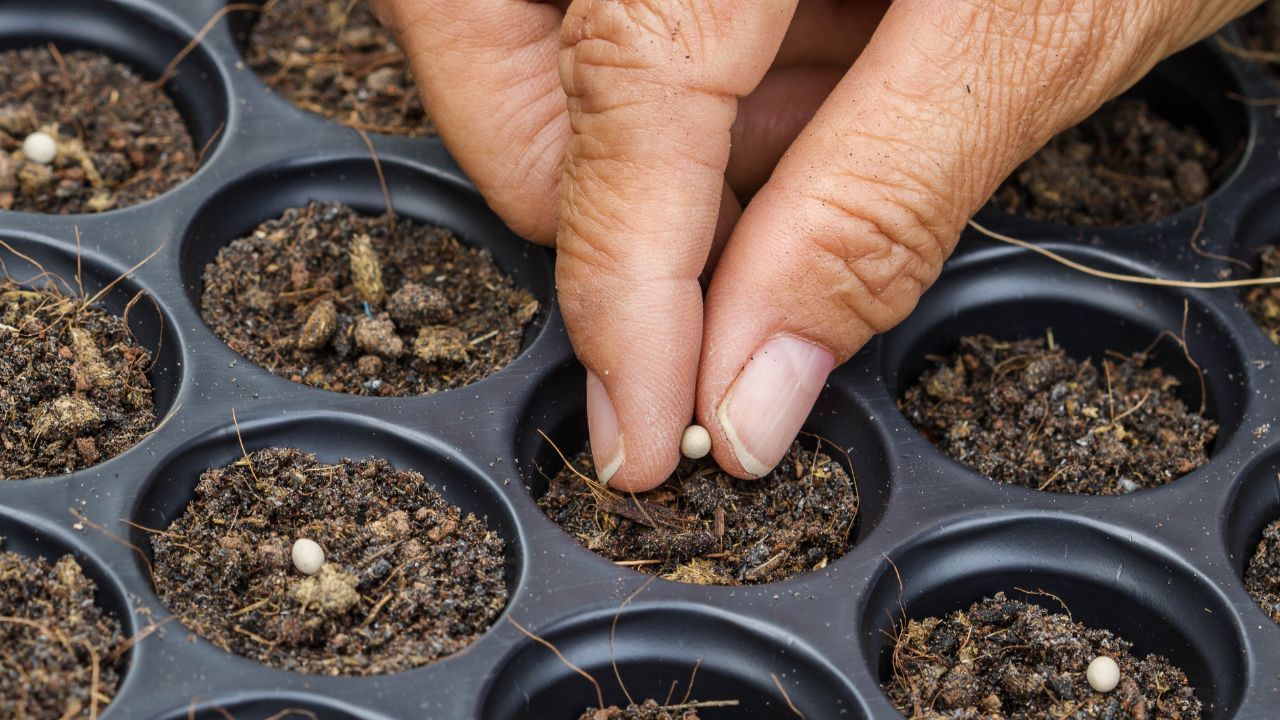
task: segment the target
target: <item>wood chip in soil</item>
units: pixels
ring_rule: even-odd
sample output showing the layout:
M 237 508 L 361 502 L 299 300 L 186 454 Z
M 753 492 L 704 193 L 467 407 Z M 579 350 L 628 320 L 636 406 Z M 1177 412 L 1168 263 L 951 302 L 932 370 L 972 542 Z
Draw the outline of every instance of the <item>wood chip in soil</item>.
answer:
M 167 528 L 152 534 L 155 580 L 161 601 L 188 627 L 221 648 L 272 667 L 312 674 L 366 676 L 397 672 L 420 666 L 464 649 L 488 629 L 504 608 L 509 594 L 504 579 L 504 542 L 481 519 L 450 504 L 419 472 L 396 470 L 378 458 L 327 465 L 298 449 L 271 448 L 201 475 L 193 500 Z M 319 574 L 305 577 L 291 564 L 292 545 L 297 538 L 312 539 L 322 547 L 327 557 Z
M 473 383 L 502 369 L 520 353 L 525 332 L 539 312 L 539 303 L 499 268 L 488 251 L 463 244 L 449 230 L 399 219 L 392 226 L 386 217 L 366 217 L 339 203 L 314 203 L 262 224 L 251 235 L 223 247 L 204 272 L 201 308 L 204 322 L 235 351 L 272 372 L 301 383 L 333 391 L 386 397 L 429 394 Z
M 61 53 L 62 65 L 50 49 L 42 47 L 0 52 L 0 132 L 0 209 L 58 214 L 99 212 L 133 205 L 160 195 L 193 174 L 198 160 L 192 138 L 172 100 L 164 92 L 138 77 L 131 69 L 95 52 L 81 51 Z M 50 165 L 41 165 L 27 159 L 21 147 L 27 135 L 39 131 L 51 135 L 58 143 L 58 155 Z
M 651 699 L 638 704 L 629 705 L 625 707 L 611 706 L 604 709 L 591 708 L 582 713 L 578 720 L 700 720 L 696 709 L 689 708 L 683 704 L 676 709 L 661 705 L 656 701 Z
M 92 711 L 102 712 L 115 696 L 124 668 L 124 659 L 108 660 L 108 656 L 124 642 L 119 621 L 95 604 L 96 586 L 82 571 L 75 558 L 67 554 L 51 565 L 43 558 L 31 558 L 12 552 L 0 551 L 0 666 L 0 717 L 39 720 L 70 720 L 95 717 Z
M 405 56 L 378 22 L 366 3 L 347 0 L 276 0 L 254 21 L 246 50 L 247 62 L 275 92 L 300 107 L 345 125 L 390 134 L 413 136 L 432 135 L 436 132 L 426 115 Z
M 1090 628 L 1073 620 L 1068 613 L 1048 611 L 1041 606 L 997 594 L 942 617 L 909 620 L 893 644 L 892 676 L 882 686 L 900 712 L 914 720 L 999 717 L 1011 720 L 1063 718 L 1160 718 L 1164 720 L 1189 720 L 1201 717 L 1202 707 L 1183 672 L 1159 655 L 1134 656 L 1131 643 L 1105 630 Z M 1087 665 L 1100 654 L 1115 659 L 1121 670 L 1120 684 L 1110 694 L 1093 691 L 1086 678 Z
M 1151 222 L 1173 214 L 1206 198 L 1221 170 L 1219 152 L 1194 127 L 1175 125 L 1160 115 L 1142 98 L 1122 97 L 1108 103 L 1081 124 L 1062 132 L 1022 165 L 997 189 L 992 201 L 1001 210 L 1044 222 L 1086 226 L 1114 226 Z
M 859 504 L 856 485 L 843 466 L 810 443 L 796 441 L 773 472 L 757 480 L 741 481 L 721 471 L 711 460 L 683 460 L 671 478 L 654 490 L 637 494 L 621 494 L 590 484 L 567 467 L 551 477 L 546 491 L 536 502 L 546 515 L 586 547 L 613 560 L 675 581 L 713 585 L 738 585 L 774 582 L 828 565 L 852 548 Z M 588 478 L 596 477 L 589 451 L 570 459 L 573 467 Z
M 1276 622 L 1280 624 L 1280 519 L 1268 524 L 1246 568 L 1245 581 L 1246 589 L 1263 610 Z
M 1274 344 L 1280 345 L 1280 285 L 1263 285 L 1246 289 L 1243 295 L 1244 304 L 1253 320 Z M 1280 246 L 1272 245 L 1265 247 L 1259 256 L 1261 268 L 1257 277 L 1280 277 Z
M 123 319 L 98 306 L 82 307 L 82 299 L 51 289 L 21 287 L 12 280 L 0 280 L 0 479 L 11 480 L 60 475 L 89 467 L 124 452 L 145 437 L 157 424 L 149 374 L 151 354 L 136 343 Z
M 1079 361 L 1045 337 L 1007 342 L 979 334 L 960 339 L 958 350 L 943 358 L 934 358 L 918 382 L 906 390 L 898 404 L 906 416 L 928 439 L 953 458 L 996 481 L 1056 492 L 1113 495 L 1162 485 L 1203 465 L 1219 426 L 1190 407 L 1176 393 L 1180 382 L 1140 354 L 1104 357 L 1101 366 L 1090 359 Z

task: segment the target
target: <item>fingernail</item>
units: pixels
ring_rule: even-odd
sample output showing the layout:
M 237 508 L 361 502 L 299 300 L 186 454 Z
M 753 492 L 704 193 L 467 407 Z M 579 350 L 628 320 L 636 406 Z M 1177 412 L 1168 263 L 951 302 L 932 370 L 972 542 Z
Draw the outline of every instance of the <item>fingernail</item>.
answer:
M 781 459 L 801 428 L 835 364 L 834 356 L 825 349 L 791 336 L 779 336 L 768 340 L 751 356 L 729 389 L 717 410 L 717 416 L 736 458 L 746 472 L 756 477 L 767 475 Z
M 597 476 L 600 482 L 606 485 L 621 467 L 626 458 L 623 438 L 620 433 L 616 411 L 604 385 L 594 373 L 587 370 L 587 403 L 589 432 L 592 454 Z

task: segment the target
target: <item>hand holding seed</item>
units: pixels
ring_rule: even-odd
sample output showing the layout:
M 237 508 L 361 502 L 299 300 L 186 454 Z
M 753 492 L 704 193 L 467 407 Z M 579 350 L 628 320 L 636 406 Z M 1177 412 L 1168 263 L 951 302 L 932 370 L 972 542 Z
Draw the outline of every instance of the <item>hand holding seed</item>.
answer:
M 621 490 L 643 491 L 667 479 L 678 461 L 689 417 L 707 429 L 716 461 L 737 477 L 762 477 L 778 462 L 802 426 L 831 372 L 874 336 L 903 320 L 935 279 L 969 217 L 1024 158 L 1140 78 L 1155 62 L 1213 32 L 1258 0 L 1165 0 L 1146 4 L 1081 0 L 1021 5 L 935 0 L 696 2 L 374 0 L 374 7 L 405 47 L 440 134 L 492 206 L 517 233 L 558 247 L 557 286 L 567 328 L 584 365 L 591 445 L 600 479 Z

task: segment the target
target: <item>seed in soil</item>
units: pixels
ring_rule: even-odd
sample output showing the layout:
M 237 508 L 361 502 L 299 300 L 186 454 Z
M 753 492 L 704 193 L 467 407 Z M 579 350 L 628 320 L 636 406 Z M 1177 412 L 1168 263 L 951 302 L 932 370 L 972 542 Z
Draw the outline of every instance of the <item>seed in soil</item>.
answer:
M 0 209 L 58 214 L 99 212 L 132 205 L 158 196 L 192 175 L 198 162 L 192 139 L 174 103 L 164 92 L 139 78 L 128 68 L 92 51 L 76 51 L 63 54 L 42 47 L 0 52 L 0 117 Z
M 1045 222 L 1087 226 L 1116 226 L 1156 221 L 1204 199 L 1212 189 L 1217 176 L 1222 170 L 1218 151 L 1192 126 L 1178 126 L 1158 114 L 1143 98 L 1121 97 L 1106 104 L 1082 123 L 1061 133 L 1021 166 L 997 189 L 992 202 L 1002 210 Z
M 1245 306 L 1254 321 L 1274 344 L 1280 345 L 1280 285 L 1262 285 L 1247 289 L 1243 297 Z M 1259 256 L 1260 271 L 1257 277 L 1273 277 L 1280 276 L 1280 246 L 1270 245 L 1263 249 Z
M 52 565 L 42 558 L 34 559 L 0 549 L 0 646 L 4 659 L 4 671 L 0 673 L 0 718 L 66 719 L 95 718 L 114 699 L 123 671 L 123 659 L 112 654 L 125 642 L 118 619 L 104 612 L 95 602 L 96 585 L 86 577 L 73 556 L 65 555 Z
M 0 421 L 0 479 L 12 480 L 59 475 L 83 469 L 120 454 L 142 440 L 157 422 L 148 372 L 152 354 L 138 346 L 123 319 L 96 305 L 83 307 L 83 299 L 61 293 L 51 284 L 48 289 L 25 288 L 8 279 L 0 281 Z
M 275 92 L 300 107 L 345 125 L 390 134 L 420 136 L 435 134 L 415 86 L 406 57 L 380 25 L 366 3 L 347 0 L 277 0 L 267 5 L 253 26 L 246 51 L 248 63 Z
M 365 676 L 396 672 L 420 666 L 464 649 L 488 629 L 505 606 L 509 594 L 504 580 L 504 542 L 482 520 L 452 505 L 417 472 L 396 470 L 379 458 L 323 464 L 315 456 L 296 449 L 271 448 L 202 474 L 190 505 L 162 532 L 153 532 L 154 578 L 161 601 L 188 627 L 217 646 L 269 666 L 311 674 Z M 295 538 L 306 535 L 324 548 L 326 559 L 316 575 L 296 573 L 289 554 Z
M 539 303 L 499 268 L 488 251 L 463 244 L 449 230 L 402 219 L 363 216 L 341 203 L 315 203 L 288 211 L 220 250 L 203 273 L 202 316 L 209 327 L 235 351 L 276 374 L 314 387 L 360 395 L 399 396 L 429 394 L 470 384 L 500 370 L 519 354 L 525 331 L 539 312 Z
M 1280 623 L 1280 518 L 1267 526 L 1264 530 L 1262 538 L 1247 566 L 1245 576 L 1245 584 L 1248 592 L 1259 605 L 1275 622 Z
M 1157 367 L 1149 367 L 1146 355 L 1106 354 L 1099 367 L 1092 359 L 1076 360 L 1050 336 L 1006 342 L 982 335 L 961 338 L 957 350 L 945 357 L 931 357 L 932 364 L 898 402 L 905 415 L 932 443 L 961 463 L 997 481 L 1057 492 L 1115 495 L 1165 484 L 1207 463 L 1207 451 L 1218 431 L 1217 424 L 1190 408 L 1175 394 L 1180 382 Z
M 898 629 L 892 650 L 891 675 L 882 686 L 898 710 L 910 718 L 1154 718 L 1173 720 L 1200 718 L 1203 709 L 1184 673 L 1159 655 L 1134 656 L 1131 643 L 1106 630 L 1089 628 L 1066 613 L 1052 613 L 1038 605 L 1008 598 L 1003 592 L 940 618 L 911 619 Z M 1101 654 L 1114 660 L 1120 669 L 1120 681 L 1110 693 L 1095 692 L 1087 678 L 1090 663 Z
M 1100 655 L 1090 662 L 1086 671 L 1086 678 L 1090 686 L 1096 691 L 1102 693 L 1109 693 L 1117 687 L 1121 678 L 1121 672 L 1118 664 L 1110 657 Z
M 320 545 L 314 541 L 306 538 L 299 538 L 293 543 L 291 557 L 296 569 L 304 575 L 317 575 L 321 570 L 325 561 L 325 554 Z
M 589 451 L 576 455 L 567 467 L 550 479 L 546 492 L 536 501 L 544 513 L 587 548 L 624 565 L 676 581 L 699 584 L 738 585 L 774 582 L 825 566 L 852 548 L 859 504 L 856 484 L 842 465 L 811 445 L 808 449 L 796 441 L 773 472 L 757 480 L 739 480 L 720 470 L 711 459 L 682 461 L 671 478 L 653 491 L 621 495 L 592 480 L 594 469 Z

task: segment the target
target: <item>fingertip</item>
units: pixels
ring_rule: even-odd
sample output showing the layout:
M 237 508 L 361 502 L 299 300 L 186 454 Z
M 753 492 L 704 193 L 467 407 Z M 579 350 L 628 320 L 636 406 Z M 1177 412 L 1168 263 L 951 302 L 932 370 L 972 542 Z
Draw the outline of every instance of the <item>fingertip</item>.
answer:
M 597 479 L 609 488 L 625 492 L 643 492 L 659 486 L 672 475 L 679 461 L 679 440 L 669 438 L 648 426 L 637 428 L 631 434 L 634 441 L 627 443 L 628 434 L 606 386 L 594 372 L 587 370 L 587 411 L 591 448 Z

